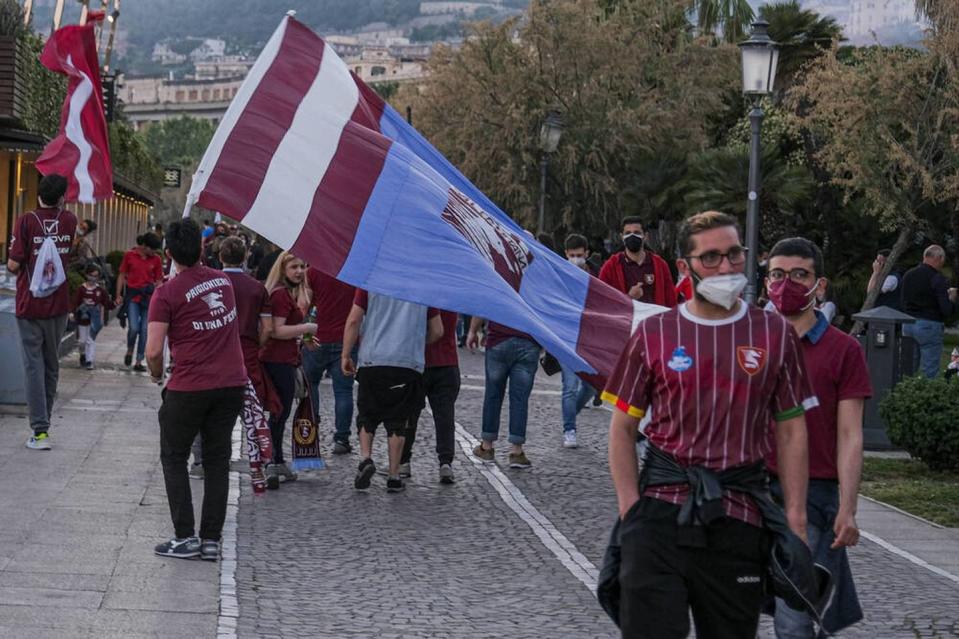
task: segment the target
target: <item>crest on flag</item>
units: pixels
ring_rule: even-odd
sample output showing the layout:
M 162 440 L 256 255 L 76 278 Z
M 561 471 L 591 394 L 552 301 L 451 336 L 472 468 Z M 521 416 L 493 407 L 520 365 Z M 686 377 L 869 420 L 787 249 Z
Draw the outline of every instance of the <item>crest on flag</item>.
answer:
M 533 260 L 533 256 L 527 244 L 518 236 L 506 228 L 483 210 L 456 188 L 450 186 L 449 199 L 441 217 L 453 227 L 493 266 L 495 270 L 514 290 L 519 291 L 523 275 Z
M 766 349 L 750 346 L 739 346 L 737 349 L 737 362 L 743 371 L 751 377 L 762 371 L 766 363 L 767 353 Z

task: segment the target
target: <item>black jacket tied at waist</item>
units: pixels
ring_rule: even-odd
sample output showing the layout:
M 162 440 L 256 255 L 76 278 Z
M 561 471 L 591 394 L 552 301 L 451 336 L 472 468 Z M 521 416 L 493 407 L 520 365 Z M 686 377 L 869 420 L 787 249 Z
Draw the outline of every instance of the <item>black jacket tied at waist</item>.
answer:
M 690 486 L 690 492 L 676 519 L 681 532 L 692 527 L 705 526 L 725 515 L 722 500 L 724 491 L 741 492 L 752 498 L 761 512 L 764 528 L 773 536 L 767 570 L 767 580 L 771 594 L 781 598 L 792 608 L 808 612 L 820 627 L 823 613 L 830 603 L 833 589 L 829 571 L 814 563 L 810 549 L 790 528 L 782 508 L 773 501 L 768 489 L 768 478 L 763 461 L 716 471 L 700 466 L 683 467 L 670 455 L 650 444 L 648 448 L 640 478 L 640 496 L 650 487 L 683 484 Z M 619 607 L 619 517 L 617 519 L 600 574 L 597 593 L 600 603 L 618 625 Z

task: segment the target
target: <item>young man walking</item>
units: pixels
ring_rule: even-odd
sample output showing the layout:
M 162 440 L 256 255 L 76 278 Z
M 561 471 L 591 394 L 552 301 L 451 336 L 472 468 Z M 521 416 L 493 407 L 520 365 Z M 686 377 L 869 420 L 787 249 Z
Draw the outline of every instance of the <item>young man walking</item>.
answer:
M 175 536 L 154 548 L 157 555 L 182 558 L 200 557 L 214 562 L 219 557 L 221 533 L 226 511 L 232 432 L 242 408 L 247 377 L 239 334 L 237 307 L 233 287 L 227 274 L 199 264 L 201 249 L 201 230 L 191 219 L 171 223 L 166 234 L 168 255 L 175 263 L 177 275 L 157 290 L 150 307 L 147 361 L 154 382 L 162 382 L 164 341 L 168 339 L 175 366 L 163 393 L 163 400 L 158 416 L 160 427 L 160 455 Z M 191 446 L 198 433 L 202 438 L 204 477 L 204 492 L 199 538 L 195 537 L 194 513 L 187 467 Z
M 763 599 L 766 537 L 758 505 L 745 493 L 724 490 L 713 498 L 708 495 L 723 483 L 726 469 L 737 469 L 740 481 L 765 484 L 762 462 L 768 446 L 769 421 L 775 419 L 779 471 L 789 529 L 805 539 L 807 454 L 804 407 L 816 403 L 806 383 L 799 341 L 786 319 L 746 305 L 739 297 L 746 284 L 744 270 L 747 256 L 734 218 L 719 212 L 704 212 L 685 220 L 679 233 L 679 272 L 691 275 L 697 288 L 691 301 L 640 322 L 607 383 L 603 398 L 616 406 L 610 428 L 609 461 L 621 515 L 620 622 L 624 638 L 673 639 L 689 635 L 690 609 L 699 638 L 755 638 Z M 642 479 L 638 472 L 636 439 L 639 420 L 652 408 L 652 418 L 645 431 L 649 446 Z M 649 475 L 654 464 L 689 478 L 686 482 L 666 484 Z
M 356 376 L 359 384 L 357 400 L 357 423 L 362 457 L 354 483 L 356 489 L 368 489 L 376 468 L 371 458 L 373 439 L 377 427 L 382 423 L 388 435 L 389 466 L 387 484 L 387 492 L 400 492 L 406 487 L 398 474 L 407 424 L 423 408 L 424 397 L 422 376 L 425 365 L 425 347 L 441 338 L 444 332 L 439 313 L 432 308 L 357 289 L 352 309 L 345 325 L 341 361 L 342 372 L 348 376 Z M 357 362 L 350 355 L 361 336 Z
M 806 510 L 808 542 L 815 561 L 829 569 L 836 584 L 836 598 L 824 617 L 825 630 L 834 633 L 862 619 L 862 611 L 857 597 L 845 548 L 858 543 L 859 533 L 855 518 L 862 467 L 863 449 L 862 425 L 864 401 L 873 393 L 861 345 L 853 338 L 832 326 L 815 307 L 815 299 L 826 289 L 822 254 L 818 246 L 802 237 L 779 241 L 771 250 L 766 285 L 771 301 L 799 335 L 807 375 L 819 404 L 806 412 L 809 452 L 809 481 Z M 808 614 L 792 609 L 781 600 L 776 600 L 775 633 L 782 639 L 813 639 L 818 635 Z M 773 495 L 782 496 L 776 447 L 765 456 L 771 474 Z
M 624 245 L 624 251 L 613 254 L 603 265 L 599 274 L 599 279 L 635 300 L 667 307 L 675 307 L 677 302 L 674 283 L 668 266 L 664 259 L 646 248 L 646 235 L 641 217 L 629 215 L 622 220 L 622 237 Z
M 451 484 L 455 482 L 452 468 L 455 446 L 454 436 L 455 426 L 455 404 L 460 388 L 460 372 L 458 361 L 456 327 L 458 318 L 456 313 L 445 311 L 439 311 L 443 327 L 443 338 L 426 346 L 423 380 L 424 393 L 430 404 L 435 428 L 436 450 L 439 466 L 439 482 L 445 484 Z M 411 477 L 411 457 L 421 411 L 417 411 L 411 418 L 406 431 L 400 467 L 400 477 Z
M 576 422 L 578 414 L 593 398 L 596 392 L 591 386 L 580 379 L 572 369 L 562 365 L 562 407 L 563 429 L 563 447 L 568 448 L 577 448 Z M 587 260 L 589 256 L 588 243 L 584 235 L 572 234 L 565 239 L 565 253 L 568 261 L 578 267 L 588 272 Z
M 56 290 L 42 297 L 35 296 L 31 289 L 31 282 L 40 249 L 48 236 L 53 241 L 65 272 L 77 227 L 77 219 L 73 212 L 62 209 L 68 181 L 61 175 L 52 174 L 41 178 L 38 188 L 38 208 L 19 217 L 11 239 L 7 267 L 8 272 L 17 275 L 15 306 L 18 330 L 20 335 L 24 369 L 26 397 L 32 434 L 26 444 L 28 448 L 36 450 L 51 450 L 49 427 L 59 379 L 59 346 L 66 327 L 70 304 L 68 283 L 65 279 Z

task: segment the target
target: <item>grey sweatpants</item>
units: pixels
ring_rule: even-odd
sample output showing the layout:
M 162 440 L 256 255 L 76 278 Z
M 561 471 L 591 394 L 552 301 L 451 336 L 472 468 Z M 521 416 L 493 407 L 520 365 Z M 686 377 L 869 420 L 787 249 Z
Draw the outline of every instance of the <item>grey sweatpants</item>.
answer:
M 30 425 L 36 435 L 49 430 L 54 400 L 56 396 L 59 373 L 59 344 L 66 328 L 67 314 L 55 317 L 40 319 L 29 319 L 17 318 L 22 347 L 26 397 L 29 410 Z

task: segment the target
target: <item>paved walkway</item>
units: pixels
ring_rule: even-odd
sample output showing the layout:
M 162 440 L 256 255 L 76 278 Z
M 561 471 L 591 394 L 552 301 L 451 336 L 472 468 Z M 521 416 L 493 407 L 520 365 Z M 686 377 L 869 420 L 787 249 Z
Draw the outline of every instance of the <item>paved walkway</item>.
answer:
M 63 362 L 61 396 L 52 429 L 53 452 L 29 451 L 22 446 L 29 433 L 25 417 L 0 416 L 0 460 L 7 471 L 0 497 L 0 635 L 4 637 L 217 637 L 226 637 L 616 637 L 616 633 L 590 594 L 615 505 L 606 465 L 607 410 L 589 409 L 580 416 L 579 450 L 561 448 L 559 379 L 540 375 L 531 403 L 528 453 L 535 467 L 528 472 L 509 471 L 505 466 L 506 445 L 500 446 L 496 468 L 475 464 L 467 453 L 478 430 L 483 389 L 482 356 L 462 353 L 464 378 L 458 413 L 456 485 L 444 487 L 436 482 L 430 419 L 424 414 L 408 491 L 387 495 L 379 475 L 368 494 L 351 489 L 356 457 L 327 457 L 329 468 L 262 496 L 254 496 L 244 475 L 238 477 L 235 562 L 176 561 L 153 557 L 151 547 L 171 533 L 158 459 L 157 390 L 148 377 L 121 370 L 122 334 L 112 324 L 98 340 L 104 364 L 93 373 L 77 369 L 73 357 Z M 867 500 L 861 500 L 859 518 L 865 540 L 850 553 L 867 619 L 842 637 L 959 637 L 959 530 L 938 528 Z M 331 388 L 321 389 L 326 439 L 332 426 Z M 378 456 L 385 461 L 383 442 L 378 441 Z M 772 636 L 765 622 L 760 636 Z

